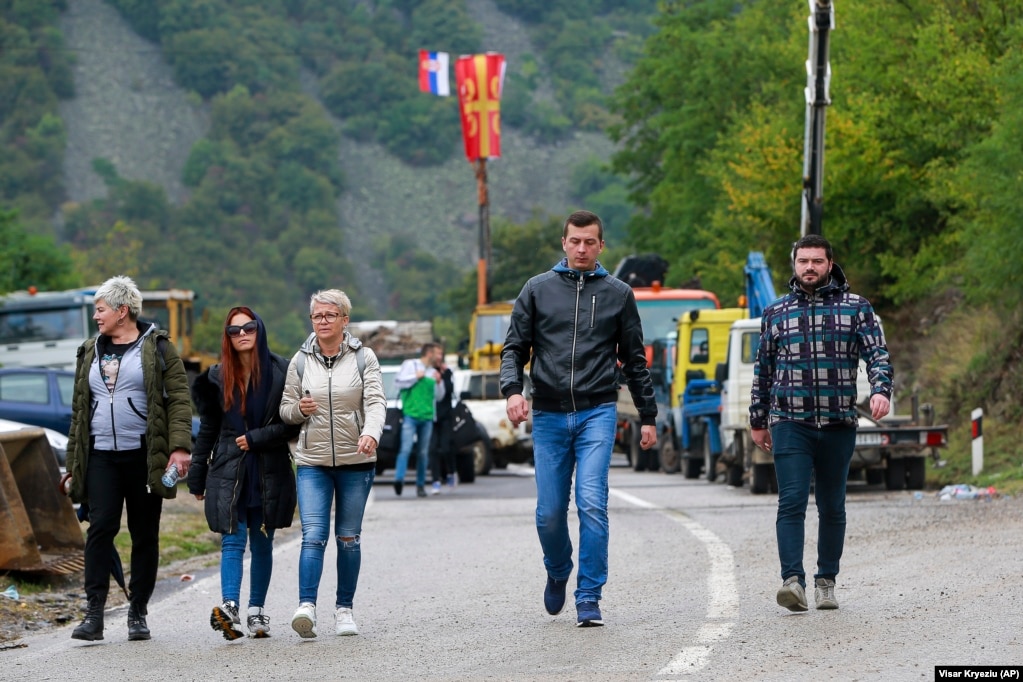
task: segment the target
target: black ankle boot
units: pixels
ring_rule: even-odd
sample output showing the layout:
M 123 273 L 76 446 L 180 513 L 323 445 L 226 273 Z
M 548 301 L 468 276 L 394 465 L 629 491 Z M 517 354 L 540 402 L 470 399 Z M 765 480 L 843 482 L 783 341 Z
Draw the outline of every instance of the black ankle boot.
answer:
M 130 641 L 139 640 L 150 640 L 150 633 L 146 621 L 147 609 L 146 605 L 132 603 L 129 607 L 127 618 L 128 630 L 128 638 Z
M 100 597 L 89 597 L 88 602 L 87 611 L 82 623 L 73 630 L 72 639 L 91 641 L 103 640 L 104 618 L 104 614 L 105 600 Z

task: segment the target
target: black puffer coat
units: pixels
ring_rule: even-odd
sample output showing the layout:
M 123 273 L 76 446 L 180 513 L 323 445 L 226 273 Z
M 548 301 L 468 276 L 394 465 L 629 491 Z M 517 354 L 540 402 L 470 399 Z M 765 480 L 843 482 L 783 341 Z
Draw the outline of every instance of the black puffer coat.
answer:
M 220 365 L 215 365 L 195 379 L 192 389 L 192 396 L 202 420 L 188 475 L 188 487 L 191 494 L 205 494 L 205 513 L 210 529 L 220 533 L 234 533 L 237 529 L 238 499 L 245 474 L 245 456 L 258 456 L 264 524 L 267 529 L 291 527 L 296 507 L 296 485 L 288 441 L 298 435 L 299 427 L 285 424 L 280 418 L 279 408 L 289 361 L 272 353 L 273 379 L 269 402 L 266 407 L 264 425 L 247 432 L 250 449 L 248 454 L 237 446 L 235 439 L 239 436 L 224 417 Z

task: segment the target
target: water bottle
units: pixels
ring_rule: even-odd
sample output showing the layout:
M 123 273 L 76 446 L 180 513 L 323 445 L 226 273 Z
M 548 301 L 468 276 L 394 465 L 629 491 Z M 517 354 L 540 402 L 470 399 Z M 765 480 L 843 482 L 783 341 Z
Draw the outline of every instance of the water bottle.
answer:
M 174 487 L 178 481 L 180 477 L 178 469 L 176 466 L 170 466 L 166 471 L 162 477 L 162 482 L 165 487 L 170 488 Z

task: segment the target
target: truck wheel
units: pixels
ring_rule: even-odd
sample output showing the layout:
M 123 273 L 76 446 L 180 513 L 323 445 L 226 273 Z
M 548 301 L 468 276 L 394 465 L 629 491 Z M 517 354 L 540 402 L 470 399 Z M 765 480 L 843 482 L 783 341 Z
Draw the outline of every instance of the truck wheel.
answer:
M 771 481 L 773 470 L 773 464 L 765 463 L 753 464 L 751 469 L 750 482 L 750 492 L 753 494 L 764 494 L 768 493 L 771 487 Z
M 906 481 L 907 489 L 912 490 L 922 490 L 925 485 L 925 468 L 926 459 L 923 457 L 913 457 L 905 460 L 906 476 Z
M 743 467 L 739 464 L 732 464 L 728 466 L 727 473 L 727 480 L 726 478 L 727 485 L 738 488 L 743 486 Z
M 867 468 L 866 471 L 866 481 L 868 485 L 879 485 L 883 483 L 885 479 L 885 471 L 882 469 Z
M 684 477 L 687 479 L 698 479 L 700 475 L 703 465 L 703 460 L 694 457 L 684 458 Z
M 900 458 L 896 459 L 889 456 L 887 459 L 887 465 L 885 479 L 886 489 L 895 491 L 904 489 L 906 481 L 906 475 L 905 460 Z
M 670 474 L 677 473 L 680 469 L 681 464 L 679 455 L 679 451 L 675 447 L 671 431 L 665 431 L 661 436 L 659 440 L 659 453 L 660 467 L 663 472 Z
M 633 470 L 639 472 L 647 470 L 650 452 L 642 449 L 640 445 L 641 441 L 641 434 L 634 424 L 630 424 L 629 433 L 629 454 L 630 460 Z
M 704 460 L 703 462 L 706 480 L 713 483 L 717 478 L 717 461 L 718 457 L 712 454 L 711 449 L 711 440 L 706 434 L 703 440 L 703 454 Z
M 481 438 L 469 446 L 464 448 L 456 454 L 456 465 L 460 483 L 473 483 L 476 477 L 489 474 L 492 466 L 489 442 L 481 432 Z
M 703 437 L 697 436 L 691 437 L 690 449 L 687 450 L 683 459 L 685 460 L 683 474 L 686 479 L 699 479 L 701 469 L 703 469 L 703 455 L 698 459 L 695 453 L 703 453 Z

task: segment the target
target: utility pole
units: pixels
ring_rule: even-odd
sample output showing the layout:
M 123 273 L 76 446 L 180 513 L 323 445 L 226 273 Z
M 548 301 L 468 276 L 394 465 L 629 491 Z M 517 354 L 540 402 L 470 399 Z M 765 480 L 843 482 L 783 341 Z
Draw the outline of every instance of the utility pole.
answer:
M 477 304 L 482 305 L 490 302 L 491 286 L 490 272 L 491 254 L 491 243 L 489 213 L 489 200 L 487 180 L 486 160 L 485 156 L 476 160 L 475 169 L 475 174 L 477 182 L 477 188 L 479 219 L 479 248 L 477 298 Z
M 804 145 L 803 192 L 801 219 L 801 237 L 810 234 L 822 234 L 825 119 L 825 109 L 831 103 L 829 90 L 831 75 L 829 59 L 829 36 L 835 25 L 833 3 L 829 0 L 808 0 L 811 13 L 808 18 L 809 30 L 809 54 L 806 62 L 807 84 L 805 90 L 806 108 L 806 121 Z

